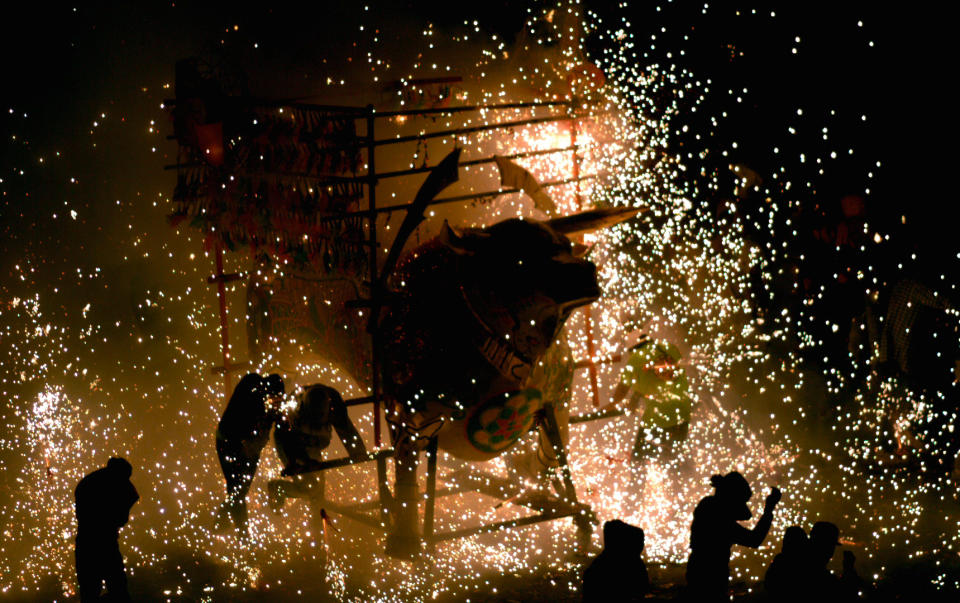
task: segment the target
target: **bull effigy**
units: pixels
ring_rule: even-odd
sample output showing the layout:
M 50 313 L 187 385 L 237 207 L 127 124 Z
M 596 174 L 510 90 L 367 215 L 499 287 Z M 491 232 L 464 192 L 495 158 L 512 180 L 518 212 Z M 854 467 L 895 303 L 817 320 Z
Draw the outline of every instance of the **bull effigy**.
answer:
M 388 208 L 406 212 L 385 258 L 378 257 L 375 146 L 405 139 L 376 140 L 372 133 L 376 116 L 368 110 L 304 106 L 277 107 L 223 92 L 190 61 L 178 65 L 175 122 L 182 153 L 172 222 L 187 221 L 204 231 L 216 253 L 222 329 L 225 383 L 240 364 L 230 361 L 223 283 L 247 277 L 248 355 L 253 366 L 277 368 L 303 387 L 293 408 L 278 423 L 273 435 L 284 474 L 269 483 L 270 505 L 278 511 L 287 498 L 308 498 L 314 515 L 324 515 L 323 471 L 333 466 L 377 460 L 381 514 L 379 521 L 355 514 L 351 517 L 389 530 L 387 553 L 402 557 L 415 556 L 424 542 L 457 535 L 432 535 L 432 509 L 438 448 L 467 463 L 499 457 L 535 429 L 547 448 L 533 451 L 542 470 L 559 468 L 561 476 L 551 475 L 545 496 L 523 499 L 539 515 L 501 527 L 571 516 L 585 539 L 592 530 L 592 512 L 578 500 L 566 461 L 565 436 L 574 362 L 561 334 L 570 313 L 599 299 L 596 266 L 582 256 L 588 248 L 570 239 L 636 215 L 636 208 L 607 208 L 561 216 L 540 182 L 505 155 L 491 158 L 501 173 L 501 191 L 525 192 L 547 219 L 509 218 L 483 228 L 457 228 L 445 222 L 438 237 L 408 247 L 429 205 L 461 198 L 438 200 L 437 195 L 458 179 L 460 148 L 456 148 L 438 165 L 389 174 L 429 173 L 411 203 Z M 301 367 L 315 359 L 335 366 L 372 395 L 347 402 L 330 384 L 308 383 Z M 374 403 L 375 449 L 380 447 L 378 408 L 383 405 L 393 447 L 368 452 L 346 409 L 350 404 Z M 222 274 L 222 251 L 248 245 L 259 267 L 246 275 Z M 427 450 L 428 507 L 420 529 L 417 469 L 421 451 Z M 334 428 L 348 450 L 348 459 L 324 459 Z M 388 488 L 384 463 L 389 455 L 395 459 L 395 489 Z M 562 115 L 507 123 L 505 127 L 570 119 Z M 516 472 L 539 464 L 514 457 L 509 464 Z M 359 174 L 358 152 L 367 147 L 367 174 Z M 365 117 L 367 136 L 358 136 L 354 123 Z M 580 181 L 576 159 L 573 182 Z
M 546 221 L 508 219 L 484 229 L 457 229 L 445 224 L 439 236 L 407 252 L 390 280 L 389 302 L 378 325 L 384 351 L 383 380 L 397 471 L 392 534 L 387 551 L 406 556 L 418 549 L 416 455 L 435 438 L 439 448 L 465 461 L 485 461 L 504 453 L 536 426 L 554 447 L 563 447 L 556 407 L 566 410 L 562 396 L 572 380 L 568 351 L 554 345 L 572 311 L 600 298 L 595 265 L 577 256 L 568 236 L 633 216 L 637 210 L 592 212 Z M 275 433 L 287 475 L 303 475 L 323 467 L 322 446 L 304 447 L 293 457 L 281 439 L 289 438 L 289 428 Z M 312 415 L 315 423 L 323 424 L 325 416 L 339 413 L 341 418 L 330 425 L 350 424 L 340 399 L 311 412 L 306 395 L 297 407 L 295 424 L 306 433 Z M 563 503 L 585 532 L 590 530 L 589 508 L 579 504 L 568 478 Z M 332 358 L 349 357 L 335 348 L 351 348 L 350 334 L 363 326 L 342 324 L 340 340 L 325 340 Z M 310 496 L 311 489 L 297 479 L 271 481 L 271 493 L 294 492 L 288 496 Z M 346 368 L 357 381 L 366 384 L 372 374 L 360 355 Z M 351 316 L 345 307 L 329 304 L 314 310 L 320 323 L 335 321 L 320 315 Z M 268 322 L 261 322 L 256 340 L 277 339 Z M 265 306 L 253 306 L 253 315 L 266 315 Z M 260 304 L 269 304 L 269 295 L 259 295 Z M 330 440 L 328 425 L 325 445 Z

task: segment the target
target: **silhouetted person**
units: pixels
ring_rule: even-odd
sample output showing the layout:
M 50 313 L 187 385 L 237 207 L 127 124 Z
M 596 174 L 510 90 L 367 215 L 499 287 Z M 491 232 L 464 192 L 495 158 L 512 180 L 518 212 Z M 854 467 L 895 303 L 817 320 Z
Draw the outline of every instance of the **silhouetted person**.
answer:
M 80 598 L 81 602 L 99 601 L 104 581 L 111 601 L 130 601 L 123 560 L 119 550 L 118 539 L 119 528 L 128 522 L 130 509 L 140 498 L 130 479 L 132 467 L 124 458 L 109 458 L 107 465 L 85 476 L 78 484 L 75 490 L 75 508 L 78 526 L 76 540 L 75 556 Z
M 241 538 L 248 536 L 246 497 L 257 469 L 261 452 L 268 441 L 271 427 L 279 417 L 279 401 L 284 392 L 284 384 L 280 375 L 272 374 L 265 378 L 251 372 L 243 377 L 234 390 L 218 426 L 216 437 L 216 449 L 227 487 L 227 497 L 218 512 L 218 528 L 223 529 L 228 513 Z
M 644 544 L 644 535 L 643 530 L 619 520 L 606 521 L 603 527 L 604 549 L 591 563 L 584 572 L 583 589 L 583 603 L 607 602 L 614 603 L 641 601 L 649 590 L 649 579 L 647 569 L 641 557 Z
M 691 528 L 690 553 L 686 575 L 690 602 L 706 603 L 717 601 L 728 601 L 729 562 L 732 545 L 736 544 L 756 548 L 764 541 L 772 522 L 772 513 L 781 496 L 779 489 L 773 487 L 765 502 L 764 512 L 754 528 L 750 530 L 736 523 L 750 518 L 752 514 L 746 504 L 753 494 L 750 486 L 739 472 L 731 472 L 723 476 L 715 475 L 710 479 L 716 493 L 702 499 L 696 507 Z
M 783 540 L 782 551 L 774 559 L 767 571 L 764 580 L 766 589 L 773 601 L 788 603 L 808 601 L 807 569 L 809 565 L 809 542 L 806 532 L 800 526 L 791 526 L 785 531 Z
M 839 530 L 835 524 L 822 521 L 815 523 L 810 533 L 810 556 L 809 573 L 806 580 L 810 587 L 810 599 L 818 602 L 827 603 L 855 601 L 858 597 L 858 591 L 861 585 L 861 581 L 854 568 L 855 559 L 852 552 L 845 550 L 843 560 L 843 575 L 838 578 L 827 567 L 839 544 Z

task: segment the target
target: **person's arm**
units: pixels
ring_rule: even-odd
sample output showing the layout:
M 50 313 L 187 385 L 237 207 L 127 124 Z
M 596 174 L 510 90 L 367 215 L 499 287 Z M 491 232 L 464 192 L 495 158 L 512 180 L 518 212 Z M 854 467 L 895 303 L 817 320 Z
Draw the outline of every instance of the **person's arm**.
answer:
M 948 310 L 952 307 L 948 299 L 926 286 L 915 282 L 909 291 L 907 303 L 912 303 L 921 304 L 927 307 L 940 310 Z
M 630 386 L 624 382 L 620 382 L 617 386 L 612 396 L 612 405 L 619 405 L 622 400 L 626 397 L 629 392 Z
M 840 579 L 841 587 L 849 600 L 858 600 L 860 591 L 863 587 L 863 581 L 859 576 L 855 568 L 855 555 L 850 551 L 843 551 L 843 570 Z
M 123 505 L 118 511 L 118 526 L 124 526 L 129 520 L 130 516 L 130 512 L 133 506 L 140 499 L 138 492 L 131 482 L 127 481 L 124 494 Z
M 629 410 L 633 412 L 642 412 L 645 407 L 645 400 L 643 396 L 636 392 L 632 392 L 632 386 L 626 383 L 621 382 L 617 387 L 613 393 L 611 402 L 599 410 L 618 409 Z
M 772 524 L 773 511 L 781 496 L 780 490 L 774 487 L 766 498 L 764 511 L 757 523 L 753 529 L 748 529 L 736 523 L 732 539 L 734 544 L 756 548 L 760 546 L 766 537 Z

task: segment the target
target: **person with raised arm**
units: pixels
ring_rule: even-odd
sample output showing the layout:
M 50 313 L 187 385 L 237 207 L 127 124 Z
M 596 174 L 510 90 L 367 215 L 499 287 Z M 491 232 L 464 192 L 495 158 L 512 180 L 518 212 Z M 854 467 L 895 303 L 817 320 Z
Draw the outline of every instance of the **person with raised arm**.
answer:
M 691 527 L 690 554 L 686 572 L 688 599 L 700 603 L 710 603 L 729 600 L 729 563 L 732 546 L 736 544 L 753 548 L 759 547 L 767 536 L 772 523 L 772 513 L 781 497 L 780 489 L 773 487 L 766 499 L 763 513 L 754 528 L 749 529 L 737 523 L 751 518 L 752 514 L 747 505 L 753 493 L 746 479 L 738 472 L 733 471 L 725 475 L 714 475 L 711 480 L 715 493 L 700 500 L 695 510 Z

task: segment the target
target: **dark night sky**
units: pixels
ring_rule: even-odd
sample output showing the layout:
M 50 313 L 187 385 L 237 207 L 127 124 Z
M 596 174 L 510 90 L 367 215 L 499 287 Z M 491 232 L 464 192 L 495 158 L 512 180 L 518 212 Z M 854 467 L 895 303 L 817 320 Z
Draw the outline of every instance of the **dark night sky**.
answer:
M 659 12 L 653 3 L 638 3 L 632 25 L 641 46 L 653 32 L 660 35 L 653 55 L 683 47 L 688 53 L 673 60 L 716 82 L 715 90 L 750 88 L 746 103 L 737 106 L 723 93 L 708 101 L 731 115 L 718 131 L 721 138 L 738 141 L 741 162 L 771 169 L 778 159 L 769 152 L 773 146 L 813 150 L 820 145 L 820 127 L 829 126 L 832 144 L 854 146 L 857 155 L 826 175 L 820 184 L 835 191 L 859 189 L 875 157 L 884 162 L 873 187 L 873 206 L 892 216 L 907 211 L 918 241 L 942 251 L 953 249 L 942 237 L 950 228 L 941 218 L 950 190 L 952 153 L 937 149 L 955 136 L 956 121 L 951 102 L 947 20 L 936 11 L 920 7 L 885 9 L 874 3 L 814 2 L 778 7 L 775 21 L 764 17 L 771 7 L 759 2 L 755 17 L 749 4 L 735 8 L 719 4 L 703 16 L 700 2 L 664 2 Z M 420 3 L 372 2 L 366 15 L 360 2 L 248 8 L 226 3 L 136 3 L 102 2 L 79 6 L 19 3 L 6 11 L 1 35 L 6 65 L 3 104 L 33 113 L 28 125 L 4 118 L 3 131 L 19 131 L 36 152 L 84 137 L 91 117 L 110 105 L 132 113 L 146 106 L 138 88 L 149 87 L 150 102 L 162 97 L 156 90 L 158 81 L 171 81 L 175 58 L 207 51 L 225 39 L 233 57 L 278 96 L 302 94 L 323 73 L 347 73 L 355 66 L 336 59 L 364 54 L 352 46 L 359 23 L 384 23 L 386 37 L 402 38 L 409 28 L 430 20 L 442 29 L 456 29 L 466 19 L 477 19 L 487 31 L 511 39 L 521 27 L 525 14 L 512 3 L 502 1 L 473 4 L 449 3 L 425 12 Z M 604 15 L 616 3 L 586 3 Z M 15 149 L 4 145 L 4 164 L 10 164 Z M 802 126 L 792 138 L 784 131 L 789 124 Z M 252 51 L 250 41 L 260 41 L 263 47 Z M 678 38 L 686 33 L 693 38 L 684 44 Z M 238 24 L 238 34 L 224 31 Z

